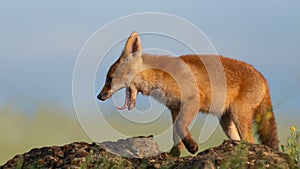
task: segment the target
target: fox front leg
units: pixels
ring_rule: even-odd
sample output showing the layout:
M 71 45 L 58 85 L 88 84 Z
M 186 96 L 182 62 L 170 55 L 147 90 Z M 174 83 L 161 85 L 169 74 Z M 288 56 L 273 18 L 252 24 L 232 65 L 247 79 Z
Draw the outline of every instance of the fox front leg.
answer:
M 179 157 L 184 147 L 184 145 L 180 138 L 176 132 L 174 125 L 173 128 L 173 142 L 174 144 L 171 150 L 170 149 L 170 154 L 175 157 Z M 179 110 L 171 110 L 171 112 L 173 124 L 173 126 L 178 116 L 179 112 Z
M 194 106 L 196 105 L 192 103 L 188 104 L 184 104 L 182 109 L 179 114 L 174 124 L 174 129 L 175 131 L 182 141 L 187 150 L 191 153 L 194 154 L 198 151 L 198 146 L 196 142 L 193 139 L 188 129 L 188 127 L 194 118 L 195 118 L 197 113 L 198 113 L 198 106 Z
M 130 91 L 130 97 L 129 95 L 130 99 L 130 103 L 128 109 L 129 107 L 129 110 L 133 109 L 135 107 L 136 103 L 136 99 L 138 92 L 138 91 L 135 85 L 130 85 L 129 89 Z

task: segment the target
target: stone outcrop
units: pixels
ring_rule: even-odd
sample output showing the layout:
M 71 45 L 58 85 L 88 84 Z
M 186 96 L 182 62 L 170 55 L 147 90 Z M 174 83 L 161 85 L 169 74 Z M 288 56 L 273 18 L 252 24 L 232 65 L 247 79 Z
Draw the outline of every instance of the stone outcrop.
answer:
M 119 140 L 115 142 L 92 143 L 90 144 L 83 142 L 76 142 L 62 146 L 53 146 L 33 149 L 26 153 L 21 155 L 17 155 L 2 166 L 0 166 L 0 169 L 17 168 L 23 169 L 32 168 L 106 168 L 210 168 L 294 168 L 299 168 L 290 158 L 287 154 L 275 151 L 263 145 L 257 144 L 253 144 L 229 140 L 224 141 L 220 146 L 208 149 L 193 156 L 179 157 L 173 157 L 168 153 L 160 152 L 158 148 L 158 144 L 153 140 L 153 136 L 146 137 L 142 136 Z

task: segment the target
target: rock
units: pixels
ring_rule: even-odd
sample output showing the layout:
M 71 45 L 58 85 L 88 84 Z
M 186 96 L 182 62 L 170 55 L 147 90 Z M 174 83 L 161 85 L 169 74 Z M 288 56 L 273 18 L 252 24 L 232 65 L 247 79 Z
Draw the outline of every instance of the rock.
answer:
M 117 142 L 107 141 L 109 142 L 98 143 L 98 145 L 102 147 L 108 151 L 114 154 L 117 154 L 124 157 L 135 158 L 142 158 L 157 155 L 161 153 L 159 150 L 158 144 L 153 140 L 153 135 L 146 137 L 143 136 L 130 138 L 123 140 L 125 139 L 118 140 Z
M 209 169 L 214 168 L 296 168 L 300 167 L 296 165 L 287 154 L 275 151 L 263 145 L 229 140 L 224 141 L 220 146 L 208 149 L 199 153 L 195 156 L 179 157 L 172 157 L 169 153 L 161 152 L 159 151 L 157 143 L 154 143 L 153 136 L 145 137 L 142 136 L 119 140 L 115 142 L 92 143 L 90 144 L 83 142 L 76 142 L 62 146 L 55 146 L 39 148 L 39 149 L 36 148 L 22 155 L 17 155 L 2 166 L 0 166 L 0 169 L 17 168 L 97 168 L 172 168 L 176 169 L 191 168 L 205 168 Z

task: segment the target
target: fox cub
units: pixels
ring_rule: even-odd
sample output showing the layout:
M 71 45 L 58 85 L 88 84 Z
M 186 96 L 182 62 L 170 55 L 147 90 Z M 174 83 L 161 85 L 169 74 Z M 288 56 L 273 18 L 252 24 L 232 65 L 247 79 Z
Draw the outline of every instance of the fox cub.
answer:
M 219 117 L 221 126 L 228 137 L 234 140 L 243 140 L 249 142 L 254 142 L 252 131 L 253 122 L 257 123 L 257 131 L 259 140 L 264 144 L 278 151 L 278 140 L 276 124 L 271 102 L 269 89 L 266 79 L 253 67 L 246 63 L 232 59 L 217 55 L 186 55 L 178 57 L 160 56 L 142 53 L 142 48 L 139 35 L 134 31 L 128 39 L 121 55 L 115 63 L 110 68 L 106 76 L 106 81 L 104 86 L 98 96 L 98 99 L 104 101 L 112 96 L 116 91 L 126 87 L 126 95 L 125 104 L 121 107 L 116 107 L 121 110 L 126 108 L 131 109 L 135 108 L 137 94 L 140 92 L 144 95 L 149 95 L 166 104 L 172 114 L 173 126 L 173 138 L 174 144 L 170 153 L 175 156 L 179 156 L 184 147 L 191 153 L 195 154 L 198 150 L 198 145 L 193 139 L 188 129 L 189 125 L 198 112 L 209 113 L 213 114 Z M 216 58 L 219 59 L 224 71 L 225 83 L 212 85 L 210 77 L 204 63 Z M 218 85 L 225 85 L 226 92 L 223 93 L 224 101 L 219 110 L 222 111 L 211 111 L 212 93 L 213 88 L 218 88 Z M 157 91 L 152 94 L 154 90 Z

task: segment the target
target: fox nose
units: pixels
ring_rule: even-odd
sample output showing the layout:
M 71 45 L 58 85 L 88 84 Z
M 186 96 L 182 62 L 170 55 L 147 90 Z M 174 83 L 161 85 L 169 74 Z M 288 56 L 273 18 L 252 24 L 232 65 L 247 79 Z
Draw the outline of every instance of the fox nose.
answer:
M 103 101 L 105 100 L 102 93 L 98 93 L 100 94 L 96 97 L 100 100 Z
M 111 96 L 109 92 L 100 92 L 98 96 L 97 97 L 99 100 L 104 101 L 110 97 Z

